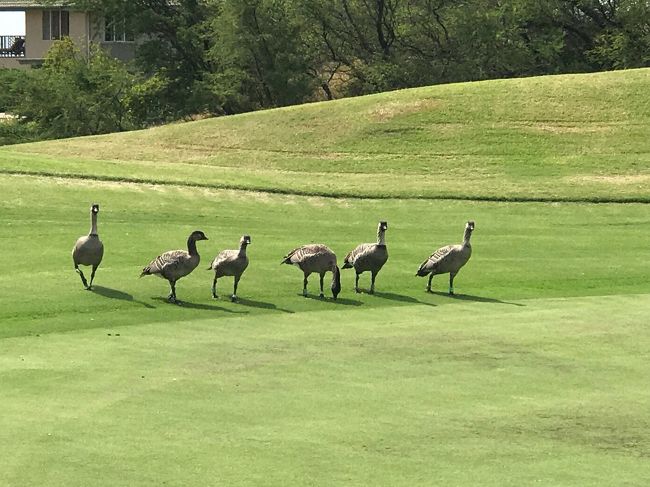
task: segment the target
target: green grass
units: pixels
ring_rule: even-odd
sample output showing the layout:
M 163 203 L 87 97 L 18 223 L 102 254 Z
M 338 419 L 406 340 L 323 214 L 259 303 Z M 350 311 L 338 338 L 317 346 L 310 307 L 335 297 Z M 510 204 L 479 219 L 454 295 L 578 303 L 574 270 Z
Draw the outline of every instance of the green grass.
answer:
M 650 222 L 647 203 L 566 203 L 570 200 L 648 201 L 647 141 L 639 136 L 648 113 L 642 92 L 649 70 L 620 73 L 546 78 L 444 86 L 165 127 L 143 132 L 24 145 L 0 150 L 0 346 L 0 484 L 4 486 L 371 485 L 564 486 L 647 485 L 650 436 L 647 350 L 650 346 Z M 303 242 L 324 242 L 341 257 L 357 243 L 374 240 L 377 220 L 388 220 L 389 261 L 377 280 L 377 295 L 353 293 L 354 274 L 345 270 L 339 301 L 314 299 L 318 279 L 312 277 L 310 298 L 301 297 L 302 273 L 279 263 L 285 253 Z M 202 265 L 176 287 L 183 306 L 166 304 L 167 282 L 138 276 L 140 269 L 161 251 L 183 247 L 189 232 L 201 228 L 211 240 L 199 243 Z M 424 293 L 425 280 L 414 276 L 418 264 L 439 246 L 459 241 L 466 219 L 476 220 L 472 259 L 456 278 L 457 297 L 446 296 L 447 276 L 434 278 L 435 294 Z M 251 263 L 239 286 L 240 303 L 211 299 L 209 261 L 221 249 L 234 247 L 243 233 L 252 235 Z M 88 232 L 89 204 L 101 203 L 99 231 L 107 250 L 92 293 L 83 290 L 69 254 L 76 238 Z M 327 194 L 322 197 L 217 189 L 226 186 Z M 574 128 L 525 138 L 524 124 Z M 465 201 L 464 198 L 555 199 L 566 202 Z M 606 140 L 584 134 L 600 123 Z M 453 128 L 465 134 L 455 141 L 440 134 Z M 219 290 L 226 297 L 233 281 L 224 278 Z M 409 130 L 437 125 L 426 137 Z M 590 174 L 592 183 L 574 184 Z
M 647 188 L 650 183 L 650 137 L 646 136 L 650 117 L 650 69 L 619 72 L 466 83 L 416 89 L 167 126 L 144 131 L 6 147 L 0 151 L 0 171 L 100 177 L 104 179 L 198 184 L 216 188 L 249 189 L 311 195 L 488 199 L 512 200 L 649 201 Z

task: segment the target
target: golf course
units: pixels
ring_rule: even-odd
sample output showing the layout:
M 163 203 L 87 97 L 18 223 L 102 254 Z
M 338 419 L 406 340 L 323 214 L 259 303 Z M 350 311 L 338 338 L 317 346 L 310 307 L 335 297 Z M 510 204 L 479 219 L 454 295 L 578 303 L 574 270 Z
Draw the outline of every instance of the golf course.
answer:
M 146 130 L 0 147 L 0 486 L 581 486 L 648 486 L 650 475 L 650 69 L 449 84 L 161 126 Z M 337 300 L 331 298 L 327 273 L 325 299 L 318 298 L 318 275 L 310 276 L 308 297 L 302 296 L 302 271 L 279 263 L 290 250 L 307 243 L 326 243 L 340 260 L 359 243 L 376 241 L 377 222 L 387 221 L 388 261 L 377 277 L 375 294 L 354 292 L 354 270 L 341 270 L 342 290 Z M 201 264 L 175 286 L 181 305 L 167 303 L 168 282 L 152 277 L 138 278 L 143 267 L 164 251 L 184 248 L 192 231 L 201 229 L 210 240 L 197 242 Z M 473 220 L 472 257 L 455 278 L 455 296 L 448 295 L 448 274 L 433 277 L 433 293 L 424 292 L 427 279 L 414 276 L 420 264 L 440 246 L 462 243 L 464 225 Z M 91 204 L 99 203 L 98 232 L 106 250 L 91 291 L 85 290 L 73 266 L 71 251 L 77 238 L 89 233 Z M 241 235 L 250 235 L 249 264 L 238 286 L 239 302 L 231 302 L 232 278 L 219 279 L 220 299 L 212 299 L 210 262 L 222 249 L 236 249 Z M 367 291 L 371 280 L 366 272 L 359 283 Z

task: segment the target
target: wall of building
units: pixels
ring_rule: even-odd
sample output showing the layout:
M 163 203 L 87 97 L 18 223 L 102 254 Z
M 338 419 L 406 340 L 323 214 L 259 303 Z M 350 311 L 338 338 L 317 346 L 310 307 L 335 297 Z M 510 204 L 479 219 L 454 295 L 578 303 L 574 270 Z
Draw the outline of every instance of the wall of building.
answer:
M 25 19 L 26 27 L 25 58 L 40 59 L 44 58 L 48 50 L 54 41 L 50 40 L 43 40 L 43 33 L 42 18 L 43 14 L 41 9 L 31 9 L 26 11 Z M 87 38 L 88 36 L 87 13 L 79 11 L 70 11 L 69 18 L 69 35 L 84 54 L 88 50 Z
M 129 61 L 135 58 L 136 42 L 108 42 L 104 40 L 103 18 L 95 15 L 90 15 L 90 19 L 89 23 L 90 29 L 90 38 L 93 42 L 97 43 L 112 56 L 122 61 Z
M 89 41 L 98 44 L 112 56 L 123 61 L 131 60 L 135 57 L 136 42 L 104 42 L 103 22 L 102 18 L 83 11 L 69 11 L 69 35 L 83 54 L 88 54 Z M 14 68 L 19 67 L 29 67 L 39 63 L 45 56 L 54 41 L 50 40 L 43 40 L 43 28 L 42 23 L 43 9 L 28 9 L 25 13 L 25 56 L 21 58 L 0 58 L 0 67 Z

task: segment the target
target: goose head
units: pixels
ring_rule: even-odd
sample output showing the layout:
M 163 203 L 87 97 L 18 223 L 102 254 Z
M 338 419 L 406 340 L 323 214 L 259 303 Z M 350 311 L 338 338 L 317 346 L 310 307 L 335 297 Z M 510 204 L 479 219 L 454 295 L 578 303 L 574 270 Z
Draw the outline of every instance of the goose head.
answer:
M 387 230 L 388 226 L 386 221 L 380 221 L 379 224 L 379 229 L 383 231 Z
M 474 221 L 467 221 L 465 226 L 464 235 L 464 240 L 468 242 L 469 242 L 470 235 L 471 236 L 475 226 Z
M 95 204 L 97 203 L 93 204 L 92 203 L 91 209 L 91 213 L 96 214 L 99 212 L 99 204 Z
M 240 245 L 244 244 L 247 245 L 251 244 L 251 237 L 248 235 L 243 235 L 240 240 Z
M 200 230 L 196 230 L 191 233 L 191 234 L 189 238 L 192 240 L 196 241 L 203 240 L 208 240 L 207 236 L 201 231 Z

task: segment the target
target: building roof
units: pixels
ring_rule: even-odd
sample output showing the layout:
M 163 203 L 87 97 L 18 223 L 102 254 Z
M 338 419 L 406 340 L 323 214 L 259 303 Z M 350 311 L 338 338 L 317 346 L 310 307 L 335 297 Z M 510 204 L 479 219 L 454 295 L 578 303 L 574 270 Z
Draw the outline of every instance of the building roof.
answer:
M 49 2 L 30 0 L 0 0 L 0 10 L 22 10 L 34 8 L 48 8 L 69 7 L 71 2 L 63 0 L 61 1 L 53 1 Z

